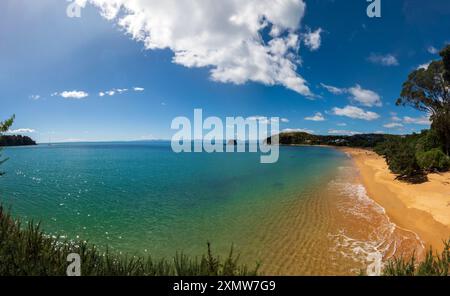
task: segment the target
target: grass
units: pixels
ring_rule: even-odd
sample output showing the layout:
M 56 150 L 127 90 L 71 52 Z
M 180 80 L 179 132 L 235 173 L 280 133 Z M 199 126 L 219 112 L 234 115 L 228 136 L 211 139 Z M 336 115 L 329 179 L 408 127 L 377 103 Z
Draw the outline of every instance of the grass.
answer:
M 444 249 L 441 254 L 434 254 L 431 248 L 426 255 L 424 260 L 418 263 L 414 256 L 409 259 L 401 258 L 397 258 L 392 260 L 388 262 L 383 272 L 384 276 L 449 276 L 450 258 L 450 238 L 445 244 Z
M 114 254 L 108 251 L 102 252 L 93 245 L 83 242 L 64 241 L 50 237 L 44 234 L 38 223 L 30 222 L 23 226 L 19 220 L 14 218 L 0 206 L 0 276 L 66 276 L 66 270 L 69 264 L 66 260 L 69 253 L 78 253 L 81 258 L 81 275 L 86 276 L 224 276 L 245 276 L 258 275 L 258 264 L 252 270 L 238 263 L 239 256 L 235 256 L 232 247 L 228 256 L 223 259 L 212 254 L 210 243 L 207 244 L 207 253 L 200 258 L 191 258 L 181 253 L 176 255 L 171 259 L 163 259 L 155 260 L 150 257 L 132 256 L 125 256 Z

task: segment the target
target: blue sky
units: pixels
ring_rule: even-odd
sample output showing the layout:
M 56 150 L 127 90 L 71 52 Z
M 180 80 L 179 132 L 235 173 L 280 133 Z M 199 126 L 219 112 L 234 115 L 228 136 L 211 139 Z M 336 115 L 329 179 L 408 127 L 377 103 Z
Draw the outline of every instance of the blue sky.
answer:
M 426 116 L 409 108 L 395 107 L 395 101 L 409 72 L 438 58 L 436 51 L 450 41 L 450 2 L 446 0 L 382 0 L 382 17 L 374 20 L 366 16 L 366 0 L 312 0 L 308 1 L 286 0 L 286 9 L 272 7 L 252 9 L 252 0 L 236 2 L 224 7 L 216 5 L 184 7 L 205 1 L 186 1 L 179 7 L 152 7 L 154 1 L 135 0 L 134 15 L 122 10 L 113 18 L 107 19 L 97 6 L 107 0 L 94 0 L 81 9 L 81 18 L 69 18 L 66 13 L 68 2 L 64 0 L 2 0 L 0 4 L 0 118 L 4 119 L 14 113 L 17 118 L 12 131 L 30 136 L 40 142 L 55 141 L 88 141 L 168 139 L 175 133 L 170 128 L 172 119 L 177 116 L 192 117 L 194 108 L 202 108 L 205 116 L 276 116 L 287 119 L 280 128 L 306 130 L 319 134 L 349 134 L 360 132 L 412 133 L 428 127 Z M 265 51 L 274 39 L 287 47 L 269 55 Z M 226 44 L 235 40 L 244 40 L 251 50 Z M 171 31 L 162 25 L 167 18 L 171 21 Z M 255 13 L 266 21 L 252 19 Z M 128 21 L 128 27 L 119 21 L 123 18 Z M 111 0 L 110 3 L 121 4 L 122 0 Z M 253 32 L 254 23 L 262 26 Z M 165 18 L 168 12 L 177 17 Z M 282 31 L 274 33 L 276 27 Z

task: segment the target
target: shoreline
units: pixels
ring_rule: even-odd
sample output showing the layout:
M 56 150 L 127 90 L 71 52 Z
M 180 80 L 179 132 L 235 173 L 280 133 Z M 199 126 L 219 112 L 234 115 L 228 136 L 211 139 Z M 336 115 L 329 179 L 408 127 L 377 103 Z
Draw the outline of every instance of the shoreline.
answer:
M 360 177 L 369 197 L 385 209 L 386 213 L 393 223 L 399 227 L 416 233 L 425 244 L 427 250 L 431 247 L 439 252 L 443 250 L 444 245 L 443 241 L 450 237 L 450 193 L 450 173 L 438 174 L 428 174 L 429 181 L 422 184 L 409 184 L 395 179 L 395 175 L 391 173 L 384 158 L 369 150 L 359 148 L 337 147 L 340 150 L 347 154 L 352 160 L 359 172 Z

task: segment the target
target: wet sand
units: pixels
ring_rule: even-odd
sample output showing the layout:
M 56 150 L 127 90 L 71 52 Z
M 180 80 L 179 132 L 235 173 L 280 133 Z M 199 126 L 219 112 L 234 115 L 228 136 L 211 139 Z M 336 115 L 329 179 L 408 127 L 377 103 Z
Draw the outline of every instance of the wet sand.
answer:
M 374 152 L 362 149 L 350 148 L 342 148 L 353 160 L 360 173 L 361 179 L 365 187 L 370 198 L 371 198 L 383 207 L 390 218 L 397 226 L 410 230 L 418 234 L 425 243 L 427 247 L 431 246 L 439 251 L 443 249 L 443 240 L 450 238 L 450 173 L 438 174 L 430 174 L 428 177 L 429 181 L 422 184 L 409 184 L 395 179 L 395 175 L 390 172 L 385 160 Z

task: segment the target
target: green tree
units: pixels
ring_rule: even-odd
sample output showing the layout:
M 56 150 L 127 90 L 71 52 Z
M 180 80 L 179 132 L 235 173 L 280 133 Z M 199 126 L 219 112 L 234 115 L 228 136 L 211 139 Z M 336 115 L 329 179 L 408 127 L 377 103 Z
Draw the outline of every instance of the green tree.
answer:
M 6 120 L 7 121 L 0 122 L 0 137 L 2 133 L 8 131 L 8 130 L 12 125 L 15 118 L 14 114 L 10 119 Z M 8 159 L 2 159 L 0 158 L 0 165 L 4 163 Z M 4 175 L 4 173 L 0 171 L 0 176 Z M 0 152 L 1 152 L 1 148 L 0 147 Z M 0 157 L 1 157 L 1 155 L 0 153 Z
M 443 60 L 432 62 L 427 69 L 418 69 L 409 74 L 408 79 L 403 85 L 402 91 L 400 97 L 395 104 L 401 106 L 410 106 L 418 110 L 423 111 L 428 113 L 432 122 L 432 129 L 436 131 L 440 140 L 443 151 L 450 156 L 450 76 L 450 44 L 440 52 Z

